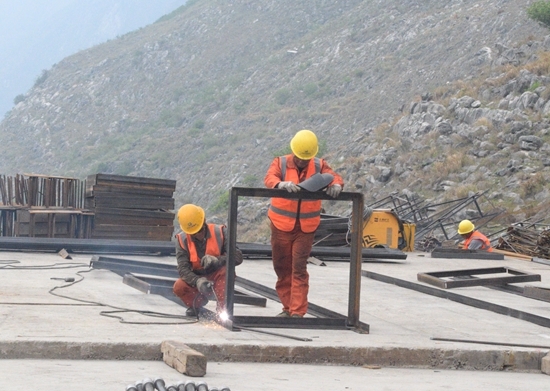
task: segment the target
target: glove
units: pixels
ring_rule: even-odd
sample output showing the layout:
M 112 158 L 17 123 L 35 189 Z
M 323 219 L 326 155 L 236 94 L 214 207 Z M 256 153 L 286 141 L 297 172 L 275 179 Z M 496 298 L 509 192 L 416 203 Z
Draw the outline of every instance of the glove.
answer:
M 326 193 L 330 196 L 336 199 L 342 190 L 342 186 L 338 184 L 333 184 L 327 188 Z
M 298 186 L 291 181 L 283 181 L 278 184 L 278 188 L 287 190 L 290 193 L 295 193 L 299 191 L 300 189 Z
M 213 286 L 212 282 L 208 280 L 204 277 L 200 277 L 202 278 L 197 279 L 196 283 L 197 289 L 198 289 L 200 293 L 207 294 L 212 291 L 212 286 Z
M 219 264 L 219 261 L 217 257 L 210 255 L 207 254 L 202 257 L 201 262 L 201 266 L 206 270 L 208 270 L 218 268 Z

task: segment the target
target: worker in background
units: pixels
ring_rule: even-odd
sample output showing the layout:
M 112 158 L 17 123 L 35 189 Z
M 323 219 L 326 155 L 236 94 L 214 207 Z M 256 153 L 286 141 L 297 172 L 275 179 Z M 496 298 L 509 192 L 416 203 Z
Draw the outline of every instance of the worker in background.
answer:
M 490 242 L 487 237 L 475 229 L 474 224 L 469 220 L 464 220 L 459 223 L 458 229 L 458 233 L 462 236 L 465 241 L 464 244 L 463 249 L 476 250 L 485 250 L 492 253 L 492 248 Z
M 173 287 L 174 294 L 180 298 L 187 307 L 186 315 L 192 317 L 197 316 L 201 308 L 208 303 L 208 295 L 213 291 L 217 300 L 217 313 L 220 314 L 224 310 L 226 279 L 226 260 L 225 249 L 226 227 L 223 225 L 207 224 L 205 220 L 205 214 L 203 209 L 193 204 L 186 204 L 179 209 L 177 217 L 183 233 L 176 234 L 176 249 L 177 267 L 180 278 L 176 281 Z M 241 251 L 237 249 L 235 264 L 240 265 L 243 260 Z
M 276 316 L 285 317 L 302 317 L 306 314 L 308 306 L 309 275 L 307 271 L 307 261 L 313 244 L 314 234 L 320 222 L 321 200 L 300 200 L 294 199 L 272 198 L 268 214 L 270 220 L 272 253 L 273 266 L 277 276 L 276 290 L 283 306 L 282 312 Z M 276 188 L 295 193 L 301 189 L 296 185 L 306 180 L 316 173 L 329 173 L 335 177 L 326 189 L 326 193 L 335 198 L 341 193 L 344 184 L 341 176 L 334 172 L 325 160 L 315 157 L 318 152 L 318 143 L 316 135 L 311 130 L 301 130 L 295 134 L 290 143 L 292 154 L 274 158 L 263 181 L 267 188 Z

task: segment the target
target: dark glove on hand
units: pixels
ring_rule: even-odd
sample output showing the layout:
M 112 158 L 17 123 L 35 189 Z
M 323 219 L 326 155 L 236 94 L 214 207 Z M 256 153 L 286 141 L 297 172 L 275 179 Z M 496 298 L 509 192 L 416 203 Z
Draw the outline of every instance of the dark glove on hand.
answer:
M 197 280 L 196 285 L 200 293 L 207 294 L 211 291 L 213 286 L 212 282 L 208 280 L 204 277 L 202 277 Z
M 212 271 L 218 268 L 219 266 L 219 261 L 217 257 L 215 256 L 209 255 L 207 254 L 202 257 L 201 261 L 201 265 L 204 269 L 208 271 Z

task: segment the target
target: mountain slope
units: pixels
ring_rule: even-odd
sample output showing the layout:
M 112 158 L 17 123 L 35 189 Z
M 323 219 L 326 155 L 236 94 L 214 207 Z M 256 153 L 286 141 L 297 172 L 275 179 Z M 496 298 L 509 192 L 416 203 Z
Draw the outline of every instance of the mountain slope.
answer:
M 48 69 L 56 62 L 68 55 L 108 40 L 151 23 L 185 3 L 184 0 L 139 1 L 131 0 L 95 0 L 91 1 L 59 0 L 44 2 L 25 0 L 5 1 L 0 4 L 0 57 L 2 61 L 0 65 L 0 115 L 2 116 L 13 106 L 14 98 L 28 90 L 43 69 Z
M 315 131 L 322 142 L 324 154 L 346 178 L 349 191 L 361 190 L 370 198 L 407 186 L 414 191 L 432 191 L 432 184 L 444 178 L 429 179 L 430 189 L 413 181 L 424 176 L 416 168 L 417 143 L 429 145 L 439 135 L 400 133 L 392 127 L 398 119 L 409 112 L 410 105 L 421 93 L 447 86 L 459 94 L 462 84 L 493 76 L 506 62 L 502 54 L 515 45 L 543 49 L 542 44 L 528 46 L 535 36 L 542 38 L 546 31 L 524 16 L 529 1 L 415 1 L 377 2 L 354 0 L 335 2 L 320 0 L 297 2 L 288 0 L 266 2 L 205 0 L 192 2 L 173 17 L 64 59 L 48 71 L 0 125 L 0 173 L 32 172 L 81 177 L 99 172 L 178 179 L 177 203 L 195 202 L 212 209 L 223 200 L 223 192 L 234 185 L 261 186 L 263 176 L 273 156 L 288 147 L 289 140 L 296 131 L 305 128 Z M 411 178 L 406 180 L 395 175 L 396 158 Z M 379 161 L 386 160 L 390 177 L 381 178 L 376 175 L 384 170 Z M 375 159 L 391 149 L 390 157 Z M 444 150 L 436 148 L 429 152 L 436 155 Z

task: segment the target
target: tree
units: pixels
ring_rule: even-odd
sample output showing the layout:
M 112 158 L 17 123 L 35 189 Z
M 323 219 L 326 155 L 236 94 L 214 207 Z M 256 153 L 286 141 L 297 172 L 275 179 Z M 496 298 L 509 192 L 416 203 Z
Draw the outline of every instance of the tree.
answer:
M 540 23 L 543 26 L 550 29 L 550 1 L 537 1 L 530 5 L 527 9 L 527 14 L 529 18 Z

